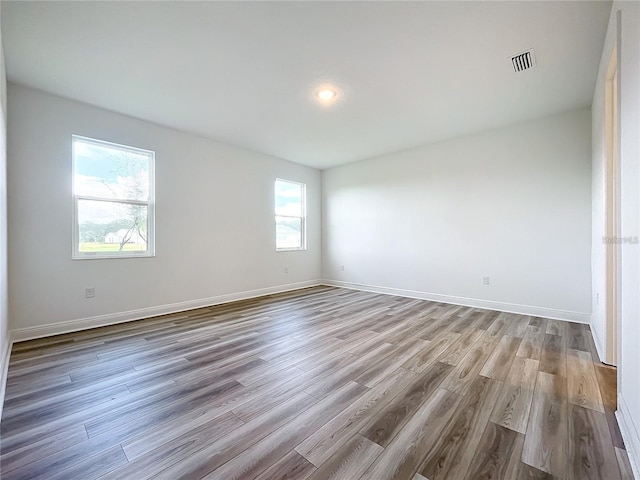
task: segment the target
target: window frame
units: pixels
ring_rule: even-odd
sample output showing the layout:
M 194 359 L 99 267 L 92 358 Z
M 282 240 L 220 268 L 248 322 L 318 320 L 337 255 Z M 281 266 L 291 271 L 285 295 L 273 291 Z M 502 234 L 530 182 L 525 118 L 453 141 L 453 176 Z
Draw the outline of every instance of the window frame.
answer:
M 306 206 L 306 184 L 301 182 L 294 181 L 278 177 L 277 176 L 274 182 L 274 193 L 273 197 L 274 203 L 274 210 L 275 242 L 276 252 L 297 251 L 303 251 L 307 250 L 307 236 L 306 227 L 307 223 L 306 219 L 307 215 Z M 277 206 L 276 188 L 275 187 L 277 182 L 283 182 L 294 185 L 299 186 L 301 191 L 301 216 L 287 215 L 279 215 L 276 210 Z M 278 247 L 277 228 L 277 217 L 300 219 L 301 223 L 301 236 L 300 247 Z
M 144 149 L 79 135 L 73 134 L 71 143 L 72 159 L 72 191 L 73 205 L 72 260 L 89 260 L 123 258 L 144 258 L 155 257 L 155 151 Z M 76 157 L 74 145 L 76 140 L 100 146 L 105 146 L 129 152 L 149 156 L 149 193 L 148 200 L 138 200 L 122 198 L 116 199 L 76 194 Z M 95 201 L 129 205 L 147 206 L 147 249 L 143 251 L 90 252 L 81 252 L 79 236 L 80 232 L 78 205 L 80 201 Z

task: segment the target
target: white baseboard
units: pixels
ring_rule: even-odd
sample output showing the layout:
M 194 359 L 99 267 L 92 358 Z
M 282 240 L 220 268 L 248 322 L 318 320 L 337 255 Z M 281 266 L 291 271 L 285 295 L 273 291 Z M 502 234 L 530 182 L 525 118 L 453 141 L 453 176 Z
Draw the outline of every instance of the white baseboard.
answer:
M 2 345 L 2 350 L 0 360 L 0 419 L 2 418 L 2 414 L 5 396 L 8 373 L 9 361 L 13 342 L 11 332 L 8 332 L 8 336 L 6 340 L 4 345 Z
M 452 304 L 519 314 L 590 324 L 591 313 L 587 313 L 562 310 L 492 301 L 447 295 L 377 286 L 332 280 L 322 280 L 326 285 L 384 294 L 387 294 Z
M 39 326 L 17 329 L 10 331 L 12 342 L 17 342 L 117 324 L 150 317 L 168 314 L 246 299 L 320 285 L 325 285 L 428 300 L 473 307 L 541 317 L 585 323 L 589 323 L 590 315 L 586 313 L 568 311 L 491 301 L 423 292 L 376 286 L 331 280 L 313 280 L 308 281 L 282 285 L 169 304 L 72 320 Z
M 206 298 L 193 300 L 134 310 L 65 321 L 41 326 L 16 329 L 11 332 L 13 342 L 17 342 L 106 326 L 157 316 L 163 315 L 257 297 L 301 289 L 322 284 L 321 280 L 315 280 L 281 285 Z
M 621 393 L 618 396 L 618 409 L 616 412 L 616 416 L 624 442 L 634 476 L 636 479 L 640 479 L 640 434 L 634 423 L 628 405 Z

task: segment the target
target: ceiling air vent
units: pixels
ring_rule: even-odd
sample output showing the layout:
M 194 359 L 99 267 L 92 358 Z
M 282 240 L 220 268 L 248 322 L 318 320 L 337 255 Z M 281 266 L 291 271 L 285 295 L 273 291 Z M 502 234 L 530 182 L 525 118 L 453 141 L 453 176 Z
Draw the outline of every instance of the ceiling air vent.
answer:
M 523 52 L 515 55 L 511 57 L 511 61 L 515 72 L 521 72 L 527 70 L 536 66 L 536 62 L 534 53 L 532 49 Z

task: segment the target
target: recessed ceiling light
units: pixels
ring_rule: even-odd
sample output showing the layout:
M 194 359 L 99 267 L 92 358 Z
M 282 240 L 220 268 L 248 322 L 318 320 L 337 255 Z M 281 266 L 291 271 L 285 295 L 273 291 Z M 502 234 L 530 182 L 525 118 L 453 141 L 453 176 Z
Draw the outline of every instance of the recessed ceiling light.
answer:
M 330 86 L 325 85 L 320 87 L 315 90 L 315 96 L 317 100 L 321 103 L 325 104 L 329 104 L 334 102 L 338 99 L 339 95 L 338 90 Z
M 331 100 L 337 95 L 335 91 L 327 88 L 323 89 L 322 89 L 317 92 L 317 96 L 318 96 L 320 100 L 327 101 Z

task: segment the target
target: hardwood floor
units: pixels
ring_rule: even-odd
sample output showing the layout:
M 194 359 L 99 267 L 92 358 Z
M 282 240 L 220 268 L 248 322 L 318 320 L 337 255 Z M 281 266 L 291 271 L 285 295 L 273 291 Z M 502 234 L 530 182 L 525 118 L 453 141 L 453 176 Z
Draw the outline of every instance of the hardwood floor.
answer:
M 552 320 L 329 287 L 307 289 L 23 343 L 13 346 L 2 421 L 0 468 L 2 479 L 235 479 L 454 480 L 503 479 L 630 479 L 627 455 L 615 419 L 615 369 L 597 362 L 589 326 Z

